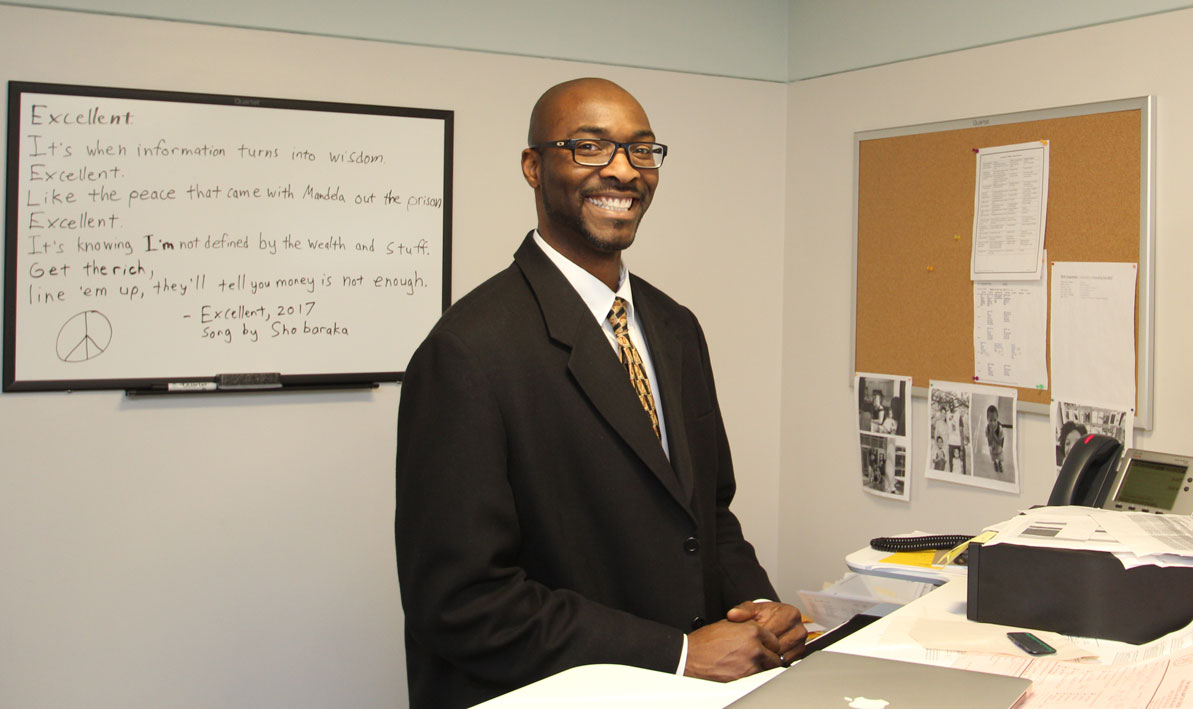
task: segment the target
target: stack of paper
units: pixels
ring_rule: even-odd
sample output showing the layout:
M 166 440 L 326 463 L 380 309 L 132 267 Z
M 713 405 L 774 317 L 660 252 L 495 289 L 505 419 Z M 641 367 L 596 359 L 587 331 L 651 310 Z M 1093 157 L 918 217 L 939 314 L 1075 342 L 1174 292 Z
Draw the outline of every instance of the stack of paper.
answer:
M 1193 516 L 1129 512 L 1077 506 L 1035 508 L 991 528 L 997 530 L 997 535 L 984 545 L 989 546 L 1001 543 L 1040 547 L 1089 550 L 1110 552 L 1128 568 L 1144 565 L 1169 566 L 1193 566 Z

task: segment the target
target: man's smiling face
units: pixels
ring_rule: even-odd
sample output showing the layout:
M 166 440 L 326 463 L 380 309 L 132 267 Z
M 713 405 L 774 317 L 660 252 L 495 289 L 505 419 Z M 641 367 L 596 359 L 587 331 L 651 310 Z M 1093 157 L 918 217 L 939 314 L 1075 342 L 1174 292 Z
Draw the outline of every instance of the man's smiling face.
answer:
M 529 183 L 535 188 L 539 214 L 539 231 L 546 240 L 566 255 L 618 253 L 632 244 L 640 221 L 650 203 L 658 181 L 658 169 L 632 167 L 623 149 L 617 150 L 611 163 L 603 168 L 576 164 L 569 149 L 547 147 L 523 152 L 523 170 Z M 644 111 L 634 98 L 613 83 L 591 80 L 568 86 L 540 107 L 532 124 L 532 143 L 583 138 L 602 139 L 620 142 L 653 141 L 654 135 Z

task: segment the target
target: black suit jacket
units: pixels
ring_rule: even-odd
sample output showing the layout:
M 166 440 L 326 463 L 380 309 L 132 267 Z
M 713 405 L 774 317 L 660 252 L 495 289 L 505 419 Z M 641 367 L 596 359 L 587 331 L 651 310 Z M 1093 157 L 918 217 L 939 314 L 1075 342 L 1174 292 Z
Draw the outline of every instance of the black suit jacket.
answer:
M 721 618 L 740 601 L 777 595 L 729 508 L 735 482 L 704 336 L 693 314 L 641 279 L 633 280 L 634 301 L 652 354 L 669 437 L 669 462 L 610 343 L 575 290 L 528 235 L 511 266 L 472 291 L 446 313 L 414 354 L 403 379 L 398 424 L 396 544 L 406 631 L 408 677 L 412 706 L 441 708 L 472 705 L 572 666 L 614 662 L 674 673 L 686 631 Z

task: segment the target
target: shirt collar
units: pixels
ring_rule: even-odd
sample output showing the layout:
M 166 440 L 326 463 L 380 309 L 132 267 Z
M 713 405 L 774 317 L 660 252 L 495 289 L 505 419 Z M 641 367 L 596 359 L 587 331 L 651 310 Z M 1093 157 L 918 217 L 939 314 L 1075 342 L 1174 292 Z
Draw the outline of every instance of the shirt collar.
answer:
M 613 303 L 614 297 L 620 297 L 626 300 L 628 315 L 633 316 L 633 300 L 628 270 L 622 262 L 617 291 L 610 291 L 607 285 L 564 256 L 547 243 L 535 229 L 533 237 L 537 245 L 556 266 L 580 296 L 585 304 L 599 323 L 604 323 Z

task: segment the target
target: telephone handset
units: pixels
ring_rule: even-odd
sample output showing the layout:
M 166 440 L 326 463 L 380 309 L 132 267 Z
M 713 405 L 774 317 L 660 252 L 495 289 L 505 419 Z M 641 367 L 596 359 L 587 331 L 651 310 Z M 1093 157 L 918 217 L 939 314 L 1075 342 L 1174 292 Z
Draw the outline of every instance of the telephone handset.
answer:
M 1102 507 L 1110 490 L 1110 483 L 1116 472 L 1122 446 L 1114 437 L 1097 434 L 1089 434 L 1074 443 L 1066 456 L 1048 501 L 1049 506 L 1072 505 Z

